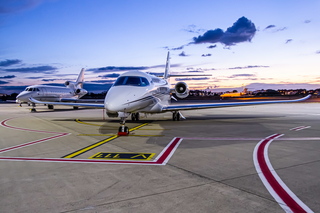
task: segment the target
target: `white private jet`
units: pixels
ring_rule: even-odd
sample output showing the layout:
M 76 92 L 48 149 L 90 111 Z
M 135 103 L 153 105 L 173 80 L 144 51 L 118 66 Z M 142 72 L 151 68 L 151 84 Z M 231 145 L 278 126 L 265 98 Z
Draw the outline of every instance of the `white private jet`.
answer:
M 126 119 L 131 115 L 131 120 L 139 120 L 139 113 L 153 114 L 156 113 L 172 112 L 172 119 L 177 122 L 181 117 L 185 119 L 180 112 L 182 110 L 187 110 L 211 108 L 231 107 L 253 105 L 279 103 L 285 103 L 301 101 L 308 99 L 310 95 L 300 99 L 292 100 L 262 101 L 238 102 L 227 102 L 204 104 L 197 104 L 175 105 L 170 103 L 172 97 L 172 93 L 174 93 L 180 98 L 186 98 L 189 94 L 189 90 L 187 84 L 184 82 L 179 82 L 171 89 L 168 80 L 169 76 L 174 77 L 178 75 L 170 75 L 169 70 L 169 53 L 168 53 L 165 71 L 163 78 L 161 78 L 139 71 L 130 71 L 120 75 L 108 92 L 105 98 L 104 104 L 76 103 L 64 103 L 44 102 L 38 101 L 31 97 L 30 101 L 34 103 L 41 104 L 76 106 L 105 109 L 108 116 L 111 117 L 120 117 L 122 126 L 119 127 L 119 135 L 129 135 L 129 130 L 125 123 Z
M 65 81 L 65 87 L 56 86 L 38 85 L 33 85 L 28 87 L 16 97 L 16 103 L 22 104 L 23 103 L 29 103 L 31 98 L 41 101 L 56 102 L 74 102 L 86 94 L 87 92 L 83 87 L 85 69 L 83 68 L 79 74 L 76 82 Z M 48 104 L 48 109 L 53 109 L 53 104 Z M 77 106 L 74 106 L 74 110 L 78 108 Z M 33 106 L 32 111 L 36 111 Z M 34 102 L 33 105 L 34 106 Z

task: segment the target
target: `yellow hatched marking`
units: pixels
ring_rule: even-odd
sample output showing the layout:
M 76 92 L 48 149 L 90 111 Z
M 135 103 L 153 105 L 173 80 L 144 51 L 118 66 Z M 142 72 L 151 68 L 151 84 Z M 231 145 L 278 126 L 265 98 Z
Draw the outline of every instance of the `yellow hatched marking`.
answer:
M 90 157 L 89 159 L 95 159 L 114 160 L 136 160 L 147 161 L 151 160 L 155 153 L 136 153 L 124 152 L 106 153 L 100 152 Z

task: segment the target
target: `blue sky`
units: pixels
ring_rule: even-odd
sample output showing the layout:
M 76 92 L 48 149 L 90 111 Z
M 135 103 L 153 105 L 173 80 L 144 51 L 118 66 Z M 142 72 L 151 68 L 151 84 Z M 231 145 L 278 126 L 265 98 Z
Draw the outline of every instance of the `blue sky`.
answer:
M 197 78 L 183 79 L 191 88 L 205 89 L 209 87 L 219 91 L 224 91 L 230 88 L 239 88 L 244 82 L 250 90 L 263 89 L 305 88 L 310 89 L 320 88 L 319 84 L 320 78 L 319 70 L 320 52 L 320 1 L 273 1 L 200 1 L 144 1 L 134 0 L 128 1 L 114 0 L 19 0 L 0 0 L 0 93 L 8 93 L 21 90 L 26 86 L 36 84 L 60 84 L 67 80 L 74 80 L 82 67 L 86 68 L 85 81 L 85 88 L 94 92 L 102 90 L 112 83 L 116 75 L 107 75 L 114 73 L 118 74 L 128 70 L 139 70 L 158 73 L 163 72 L 167 50 L 171 51 L 172 72 L 191 74 L 197 73 L 212 74 L 210 78 Z M 171 83 L 176 81 L 172 78 Z

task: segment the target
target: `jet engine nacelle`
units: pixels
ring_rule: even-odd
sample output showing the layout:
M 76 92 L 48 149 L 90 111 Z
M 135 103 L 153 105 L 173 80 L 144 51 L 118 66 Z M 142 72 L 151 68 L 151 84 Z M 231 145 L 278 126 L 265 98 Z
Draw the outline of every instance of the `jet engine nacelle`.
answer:
M 81 89 L 79 88 L 75 90 L 75 94 L 78 95 L 84 95 L 88 92 L 84 89 Z
M 65 86 L 73 88 L 71 87 L 75 87 L 76 83 L 75 82 L 67 81 L 65 82 Z
M 189 95 L 189 91 L 188 86 L 185 82 L 178 82 L 175 86 L 175 93 L 177 97 L 181 98 L 185 98 Z

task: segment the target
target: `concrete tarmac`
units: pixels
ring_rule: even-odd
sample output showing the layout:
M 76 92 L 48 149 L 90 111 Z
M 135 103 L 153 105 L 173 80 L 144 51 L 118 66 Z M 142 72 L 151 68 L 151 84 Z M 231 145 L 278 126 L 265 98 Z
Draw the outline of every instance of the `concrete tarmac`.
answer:
M 119 119 L 105 117 L 103 121 L 103 110 L 91 109 L 74 110 L 69 107 L 55 106 L 55 110 L 50 110 L 43 106 L 37 106 L 37 112 L 32 114 L 27 106 L 20 107 L 16 104 L 0 104 L 0 188 L 0 212 L 169 212 L 285 212 L 281 205 L 267 189 L 258 174 L 254 162 L 254 151 L 259 142 L 276 133 L 284 134 L 270 144 L 267 154 L 272 166 L 282 181 L 301 202 L 315 213 L 320 211 L 319 193 L 320 189 L 320 122 L 319 103 L 294 103 L 199 110 L 181 112 L 187 119 L 180 121 L 172 121 L 172 113 L 167 113 L 147 116 L 141 115 L 141 121 L 127 121 L 127 126 L 131 129 L 139 127 L 131 132 L 133 136 L 112 138 L 118 131 Z M 125 164 L 93 163 L 89 159 L 101 152 L 108 153 L 155 153 L 151 160 L 155 160 L 175 137 L 183 139 L 177 148 L 171 152 L 166 165 L 133 163 Z M 56 162 L 55 159 L 67 159 L 63 162 Z

